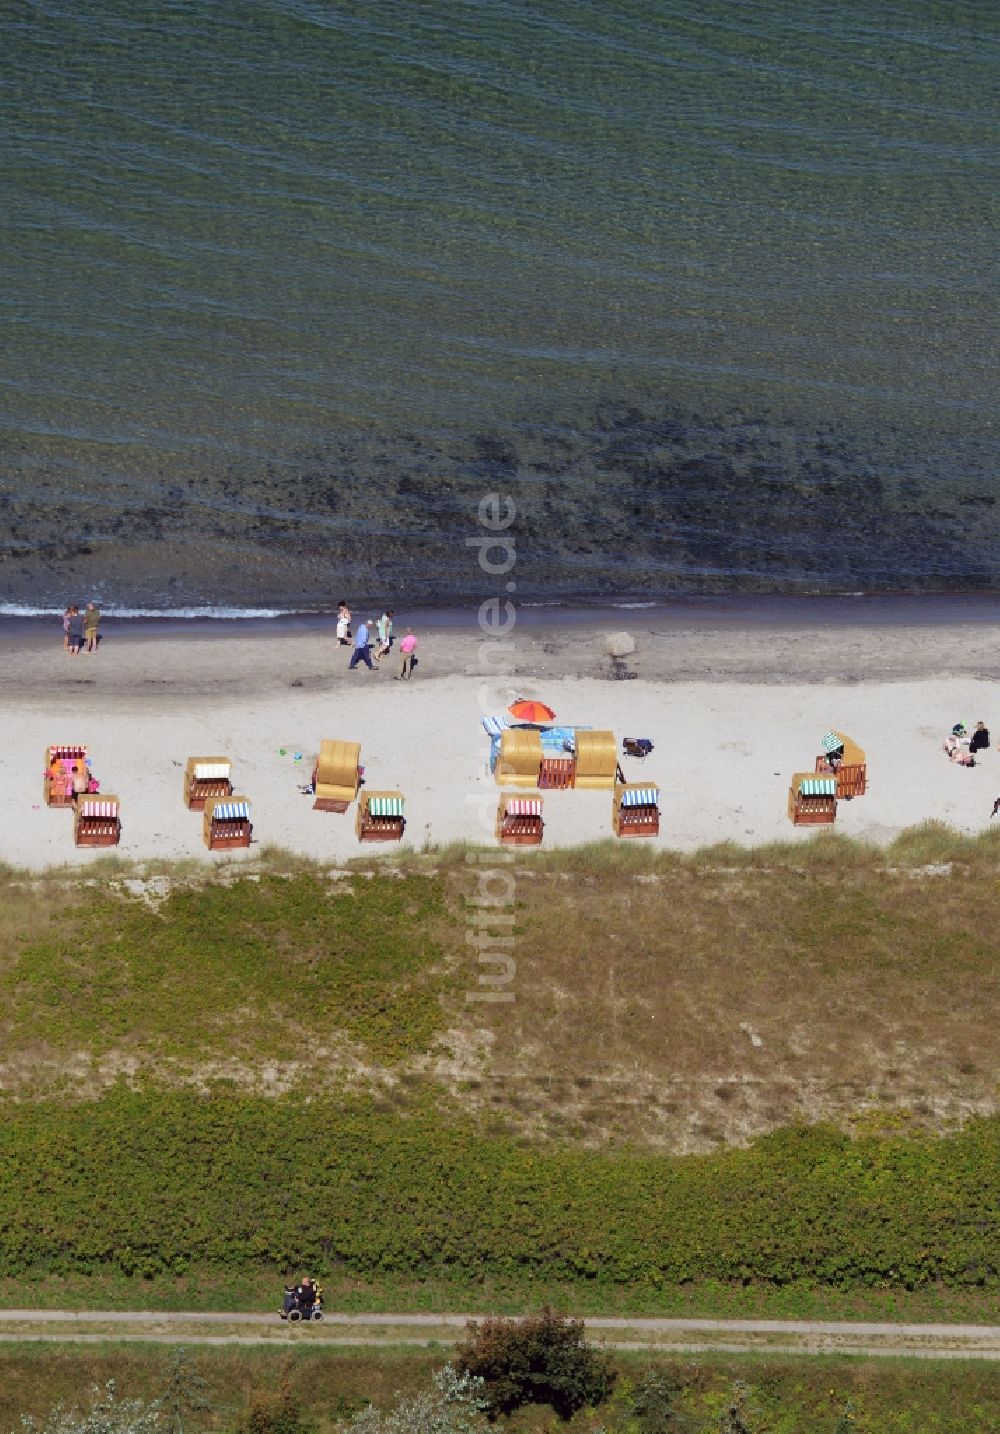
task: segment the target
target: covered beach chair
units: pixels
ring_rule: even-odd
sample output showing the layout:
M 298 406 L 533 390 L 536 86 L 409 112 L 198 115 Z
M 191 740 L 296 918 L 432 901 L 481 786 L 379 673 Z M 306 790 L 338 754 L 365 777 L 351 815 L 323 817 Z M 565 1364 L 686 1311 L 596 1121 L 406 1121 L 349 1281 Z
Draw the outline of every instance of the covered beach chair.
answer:
M 74 769 L 79 766 L 87 774 L 88 748 L 82 745 L 51 745 L 46 750 L 43 794 L 46 805 L 57 807 L 70 807 L 74 806 L 73 783 Z
M 204 806 L 203 827 L 203 839 L 209 850 L 223 850 L 250 847 L 253 829 L 250 817 L 250 803 L 246 797 L 233 796 L 226 799 L 207 799 Z
M 837 779 L 837 798 L 847 800 L 866 794 L 866 754 L 860 747 L 844 734 L 831 730 L 821 738 L 823 753 L 816 757 L 815 770 L 817 774 L 835 772 Z
M 498 785 L 509 785 L 537 788 L 542 759 L 542 744 L 539 732 L 533 729 L 514 728 L 505 730 L 500 735 L 499 755 L 495 767 L 495 775 Z
M 223 799 L 232 795 L 233 789 L 231 778 L 232 762 L 226 757 L 193 757 L 188 760 L 184 777 L 184 803 L 190 810 L 203 811 L 207 799 Z
M 330 812 L 346 812 L 350 803 L 357 797 L 361 780 L 360 755 L 360 743 L 324 739 L 321 744 L 320 753 L 313 770 L 314 800 L 313 809 Z
M 81 796 L 76 805 L 74 823 L 74 840 L 77 847 L 111 847 L 119 844 L 121 831 L 120 804 L 117 795 Z
M 612 828 L 617 837 L 638 837 L 659 835 L 659 788 L 647 784 L 627 783 L 616 787 L 612 809 Z
M 359 841 L 397 841 L 402 838 L 405 827 L 405 799 L 400 791 L 367 791 L 359 797 L 356 821 L 356 831 Z
M 528 793 L 502 793 L 498 806 L 496 822 L 496 838 L 501 845 L 541 845 L 544 826 L 542 814 L 543 800 L 541 793 L 536 791 Z
M 619 765 L 614 733 L 610 731 L 598 731 L 578 730 L 576 736 L 575 785 L 576 789 L 614 789 L 618 783 L 624 783 L 624 776 Z
M 788 797 L 788 816 L 794 825 L 817 825 L 834 823 L 837 809 L 837 780 L 834 774 L 797 773 L 792 777 Z

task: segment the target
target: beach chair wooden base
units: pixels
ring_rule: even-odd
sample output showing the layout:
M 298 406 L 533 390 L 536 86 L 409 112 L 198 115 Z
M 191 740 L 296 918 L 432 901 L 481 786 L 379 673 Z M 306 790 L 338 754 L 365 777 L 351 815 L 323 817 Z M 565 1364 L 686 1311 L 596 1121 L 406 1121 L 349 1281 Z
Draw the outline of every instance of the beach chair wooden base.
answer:
M 542 843 L 544 823 L 540 817 L 509 817 L 502 820 L 497 831 L 497 839 L 500 844 L 506 846 L 536 846 Z
M 188 809 L 194 811 L 203 811 L 208 800 L 225 799 L 232 795 L 234 789 L 231 781 L 219 780 L 201 780 L 195 779 L 188 788 L 185 799 Z
M 613 825 L 615 835 L 622 838 L 635 837 L 650 837 L 659 835 L 660 823 L 658 809 L 631 808 L 621 810 L 616 816 Z
M 542 757 L 537 784 L 539 789 L 560 790 L 573 789 L 575 774 L 575 763 L 573 758 L 550 758 Z
M 55 808 L 73 808 L 74 804 L 74 797 L 65 795 L 64 793 L 54 790 L 53 791 L 47 783 L 46 798 L 46 805 Z
M 368 818 L 358 832 L 358 838 L 360 842 L 373 841 L 398 841 L 402 839 L 405 826 L 405 818 Z
M 817 756 L 815 766 L 816 773 L 835 773 L 837 780 L 837 799 L 848 800 L 865 795 L 867 787 L 866 775 L 867 771 L 866 765 L 852 765 L 842 764 L 836 768 L 832 767 L 824 756 Z
M 250 847 L 252 838 L 252 824 L 248 819 L 233 821 L 212 821 L 204 839 L 209 850 L 228 850 Z
M 325 798 L 316 798 L 313 805 L 313 810 L 317 811 L 338 813 L 342 814 L 347 812 L 350 804 L 348 801 Z
M 75 846 L 80 847 L 114 847 L 120 843 L 121 825 L 119 818 L 80 818 L 75 825 Z
M 832 797 L 800 797 L 790 800 L 789 807 L 789 816 L 794 826 L 807 825 L 821 825 L 834 824 L 836 817 L 836 799 Z

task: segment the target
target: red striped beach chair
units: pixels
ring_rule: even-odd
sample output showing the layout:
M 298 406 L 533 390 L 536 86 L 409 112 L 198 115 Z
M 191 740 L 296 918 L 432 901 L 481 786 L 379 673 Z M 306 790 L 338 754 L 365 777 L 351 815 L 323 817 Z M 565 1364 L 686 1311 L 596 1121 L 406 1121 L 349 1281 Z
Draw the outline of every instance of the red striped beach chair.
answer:
M 501 845 L 530 846 L 541 844 L 544 827 L 543 816 L 543 798 L 539 792 L 524 794 L 505 793 L 501 796 L 496 819 L 496 838 Z
M 46 805 L 56 807 L 70 807 L 74 806 L 73 783 L 74 768 L 78 766 L 86 773 L 88 750 L 84 745 L 53 745 L 46 749 L 43 795 Z
M 78 799 L 75 810 L 74 829 L 75 844 L 79 847 L 109 847 L 119 845 L 121 828 L 119 799 L 114 795 L 94 796 L 83 795 Z

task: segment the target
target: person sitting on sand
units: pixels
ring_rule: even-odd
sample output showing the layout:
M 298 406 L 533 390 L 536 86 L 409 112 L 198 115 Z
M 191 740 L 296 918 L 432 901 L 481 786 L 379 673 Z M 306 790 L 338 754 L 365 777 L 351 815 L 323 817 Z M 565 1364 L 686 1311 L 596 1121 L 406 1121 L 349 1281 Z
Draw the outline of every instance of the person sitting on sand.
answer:
M 970 740 L 969 747 L 970 752 L 974 754 L 978 751 L 988 749 L 990 745 L 990 734 L 983 721 L 978 721 Z
M 970 767 L 975 765 L 975 760 L 971 753 L 963 746 L 959 737 L 953 732 L 946 739 L 943 745 L 944 750 L 952 762 L 958 765 Z

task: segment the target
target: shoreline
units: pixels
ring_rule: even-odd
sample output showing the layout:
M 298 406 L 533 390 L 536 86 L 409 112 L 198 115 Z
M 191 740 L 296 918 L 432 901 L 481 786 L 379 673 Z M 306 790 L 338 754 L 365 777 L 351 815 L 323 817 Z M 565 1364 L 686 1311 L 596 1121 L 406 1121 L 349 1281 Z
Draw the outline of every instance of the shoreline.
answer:
M 856 594 L 799 596 L 781 595 L 681 596 L 669 599 L 640 599 L 611 601 L 511 600 L 519 627 L 573 628 L 590 625 L 641 626 L 645 629 L 792 627 L 878 627 L 1000 624 L 999 594 L 884 595 Z M 159 612 L 110 608 L 102 610 L 102 635 L 113 629 L 116 638 L 269 636 L 329 631 L 336 621 L 336 609 L 292 611 L 195 608 Z M 493 596 L 486 592 L 467 601 L 401 609 L 397 624 L 476 632 L 479 604 Z M 54 609 L 21 613 L 0 612 L 0 642 L 56 635 L 62 613 Z M 353 605 L 356 620 L 370 607 L 380 612 L 382 603 L 357 602 Z

